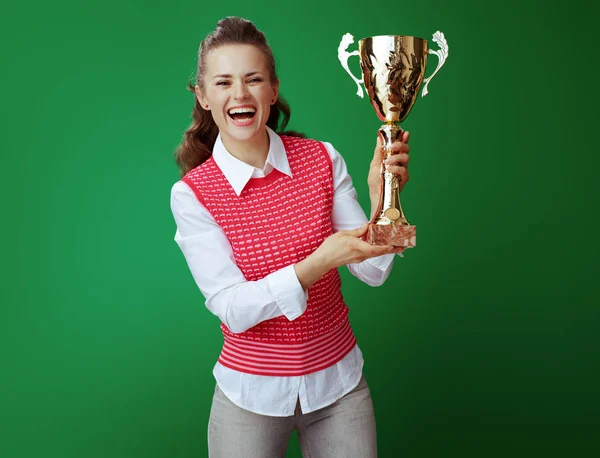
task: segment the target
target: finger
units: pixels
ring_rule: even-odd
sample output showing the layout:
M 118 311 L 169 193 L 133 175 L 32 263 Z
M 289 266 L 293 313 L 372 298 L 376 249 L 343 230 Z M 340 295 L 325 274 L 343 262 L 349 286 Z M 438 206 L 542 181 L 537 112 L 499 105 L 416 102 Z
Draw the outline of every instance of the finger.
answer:
M 367 230 L 368 226 L 368 223 L 365 223 L 365 224 L 357 228 L 352 230 L 340 231 L 338 231 L 347 235 L 355 237 L 359 237 L 365 234 Z
M 393 246 L 389 246 L 391 247 L 387 250 L 386 254 L 400 254 L 401 256 L 405 249 L 405 247 Z
M 391 148 L 390 148 L 393 153 L 409 153 L 410 149 L 410 147 L 407 143 L 397 141 L 397 142 L 392 143 Z
M 404 131 L 402 137 L 402 142 L 404 143 L 408 143 L 410 136 L 410 132 L 406 131 Z
M 389 168 L 388 166 L 388 171 L 399 177 L 402 181 L 406 183 L 409 179 L 409 173 L 407 168 L 406 167 L 398 166 L 390 166 Z
M 410 160 L 410 156 L 406 153 L 399 153 L 391 156 L 384 161 L 388 165 L 396 165 L 407 166 Z
M 365 241 L 359 240 L 356 245 L 356 249 L 360 251 L 364 256 L 371 257 L 380 256 L 385 254 L 389 254 L 394 247 L 390 245 L 373 245 Z
M 374 162 L 379 163 L 382 159 L 384 153 L 382 148 L 383 142 L 381 137 L 378 133 L 377 139 L 376 146 L 374 150 L 374 154 L 373 159 Z
M 382 245 L 378 246 L 372 245 L 375 249 L 373 250 L 376 255 L 394 254 L 401 253 L 405 250 L 405 247 L 396 246 L 392 245 Z

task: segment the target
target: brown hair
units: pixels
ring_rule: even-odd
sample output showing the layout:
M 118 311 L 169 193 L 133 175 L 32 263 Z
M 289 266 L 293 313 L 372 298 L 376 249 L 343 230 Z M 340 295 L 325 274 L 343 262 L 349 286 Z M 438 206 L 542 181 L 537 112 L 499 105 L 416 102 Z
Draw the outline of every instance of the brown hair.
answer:
M 270 72 L 271 84 L 277 81 L 274 56 L 263 32 L 259 31 L 251 21 L 237 17 L 226 17 L 218 22 L 216 28 L 201 42 L 198 53 L 198 62 L 196 84 L 202 89 L 206 54 L 211 50 L 223 45 L 236 44 L 247 44 L 255 46 L 265 54 Z M 195 85 L 188 81 L 187 90 L 194 93 L 194 106 L 192 112 L 193 122 L 185 132 L 181 143 L 174 152 L 174 158 L 180 170 L 181 177 L 210 158 L 215 141 L 219 132 L 210 112 L 202 108 L 195 94 Z M 283 132 L 290 119 L 290 108 L 280 94 L 275 104 L 271 106 L 267 126 L 275 131 L 288 135 L 303 137 L 305 135 L 292 131 Z

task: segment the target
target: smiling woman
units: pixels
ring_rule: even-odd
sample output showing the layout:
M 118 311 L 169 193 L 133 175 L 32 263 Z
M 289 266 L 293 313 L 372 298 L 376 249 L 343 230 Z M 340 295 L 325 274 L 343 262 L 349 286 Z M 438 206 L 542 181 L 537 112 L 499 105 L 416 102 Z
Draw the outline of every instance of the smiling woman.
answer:
M 216 382 L 209 422 L 209 457 L 284 457 L 291 433 L 296 428 L 304 457 L 375 457 L 377 451 L 374 413 L 369 389 L 362 373 L 363 359 L 348 318 L 348 308 L 341 293 L 341 280 L 337 268 L 346 265 L 352 274 L 371 286 L 381 285 L 389 276 L 395 255 L 404 248 L 371 245 L 362 240 L 368 221 L 360 206 L 343 158 L 331 144 L 280 131 L 289 121 L 290 109 L 281 98 L 274 59 L 265 37 L 251 22 L 240 18 L 225 18 L 199 47 L 197 80 L 187 88 L 194 93 L 193 121 L 175 155 L 182 177 L 171 189 L 171 206 L 177 226 L 175 237 L 210 311 L 220 318 L 224 345 L 213 371 Z M 408 144 L 397 142 L 392 170 L 406 175 Z M 383 153 L 379 144 L 374 149 L 373 173 L 379 174 Z M 369 183 L 373 206 L 378 204 L 379 183 Z
M 241 44 L 229 44 L 210 50 L 205 57 L 205 66 L 202 85 L 195 85 L 196 94 L 203 109 L 211 111 L 213 119 L 219 129 L 223 143 L 228 152 L 237 158 L 256 167 L 262 167 L 266 158 L 269 141 L 267 132 L 264 127 L 268 121 L 271 106 L 277 102 L 279 82 L 272 75 L 263 52 L 253 45 Z M 264 157 L 256 155 L 256 151 L 264 151 Z
M 256 112 L 260 107 L 253 105 L 263 100 L 268 106 L 262 106 L 262 116 L 266 115 L 266 126 L 275 131 L 284 131 L 290 119 L 290 108 L 278 91 L 279 85 L 273 53 L 263 33 L 255 28 L 253 23 L 241 18 L 230 17 L 219 21 L 215 30 L 202 41 L 199 50 L 196 82 L 188 84 L 188 91 L 195 93 L 195 103 L 192 113 L 193 123 L 184 135 L 183 141 L 175 152 L 175 159 L 180 169 L 181 176 L 202 163 L 211 156 L 213 146 L 221 128 L 226 126 L 226 121 L 231 120 L 232 126 L 245 126 L 245 122 L 225 111 L 237 108 L 249 108 L 254 110 L 254 115 L 248 125 L 254 125 L 253 140 L 265 143 L 265 131 L 261 140 L 258 126 L 265 123 L 265 118 L 257 119 Z M 299 132 L 285 131 L 285 135 L 303 137 Z M 247 102 L 235 102 L 241 98 Z M 234 140 L 230 137 L 231 144 L 232 149 Z M 237 148 L 244 147 L 238 143 Z

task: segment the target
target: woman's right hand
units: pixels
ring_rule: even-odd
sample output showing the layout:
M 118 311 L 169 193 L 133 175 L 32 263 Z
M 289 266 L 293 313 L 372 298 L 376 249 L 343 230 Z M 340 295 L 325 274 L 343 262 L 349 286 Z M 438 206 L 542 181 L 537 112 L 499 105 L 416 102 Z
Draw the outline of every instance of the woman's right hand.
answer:
M 306 289 L 332 269 L 348 264 L 359 263 L 369 258 L 390 254 L 400 253 L 404 251 L 404 247 L 396 247 L 389 245 L 372 245 L 361 238 L 366 234 L 368 227 L 368 222 L 355 230 L 342 230 L 326 238 L 314 252 L 302 261 L 295 265 L 296 274 L 302 286 Z

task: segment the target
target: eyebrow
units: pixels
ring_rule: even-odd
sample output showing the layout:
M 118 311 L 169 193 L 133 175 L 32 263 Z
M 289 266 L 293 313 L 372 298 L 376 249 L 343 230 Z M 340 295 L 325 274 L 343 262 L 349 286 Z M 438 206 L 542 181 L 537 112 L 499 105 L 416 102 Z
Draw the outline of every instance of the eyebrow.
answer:
M 213 79 L 220 78 L 229 78 L 233 77 L 229 74 L 221 74 L 213 77 Z M 252 71 L 254 72 L 250 72 L 244 75 L 244 77 L 247 77 L 252 76 L 256 74 L 261 74 L 261 72 L 257 71 Z

